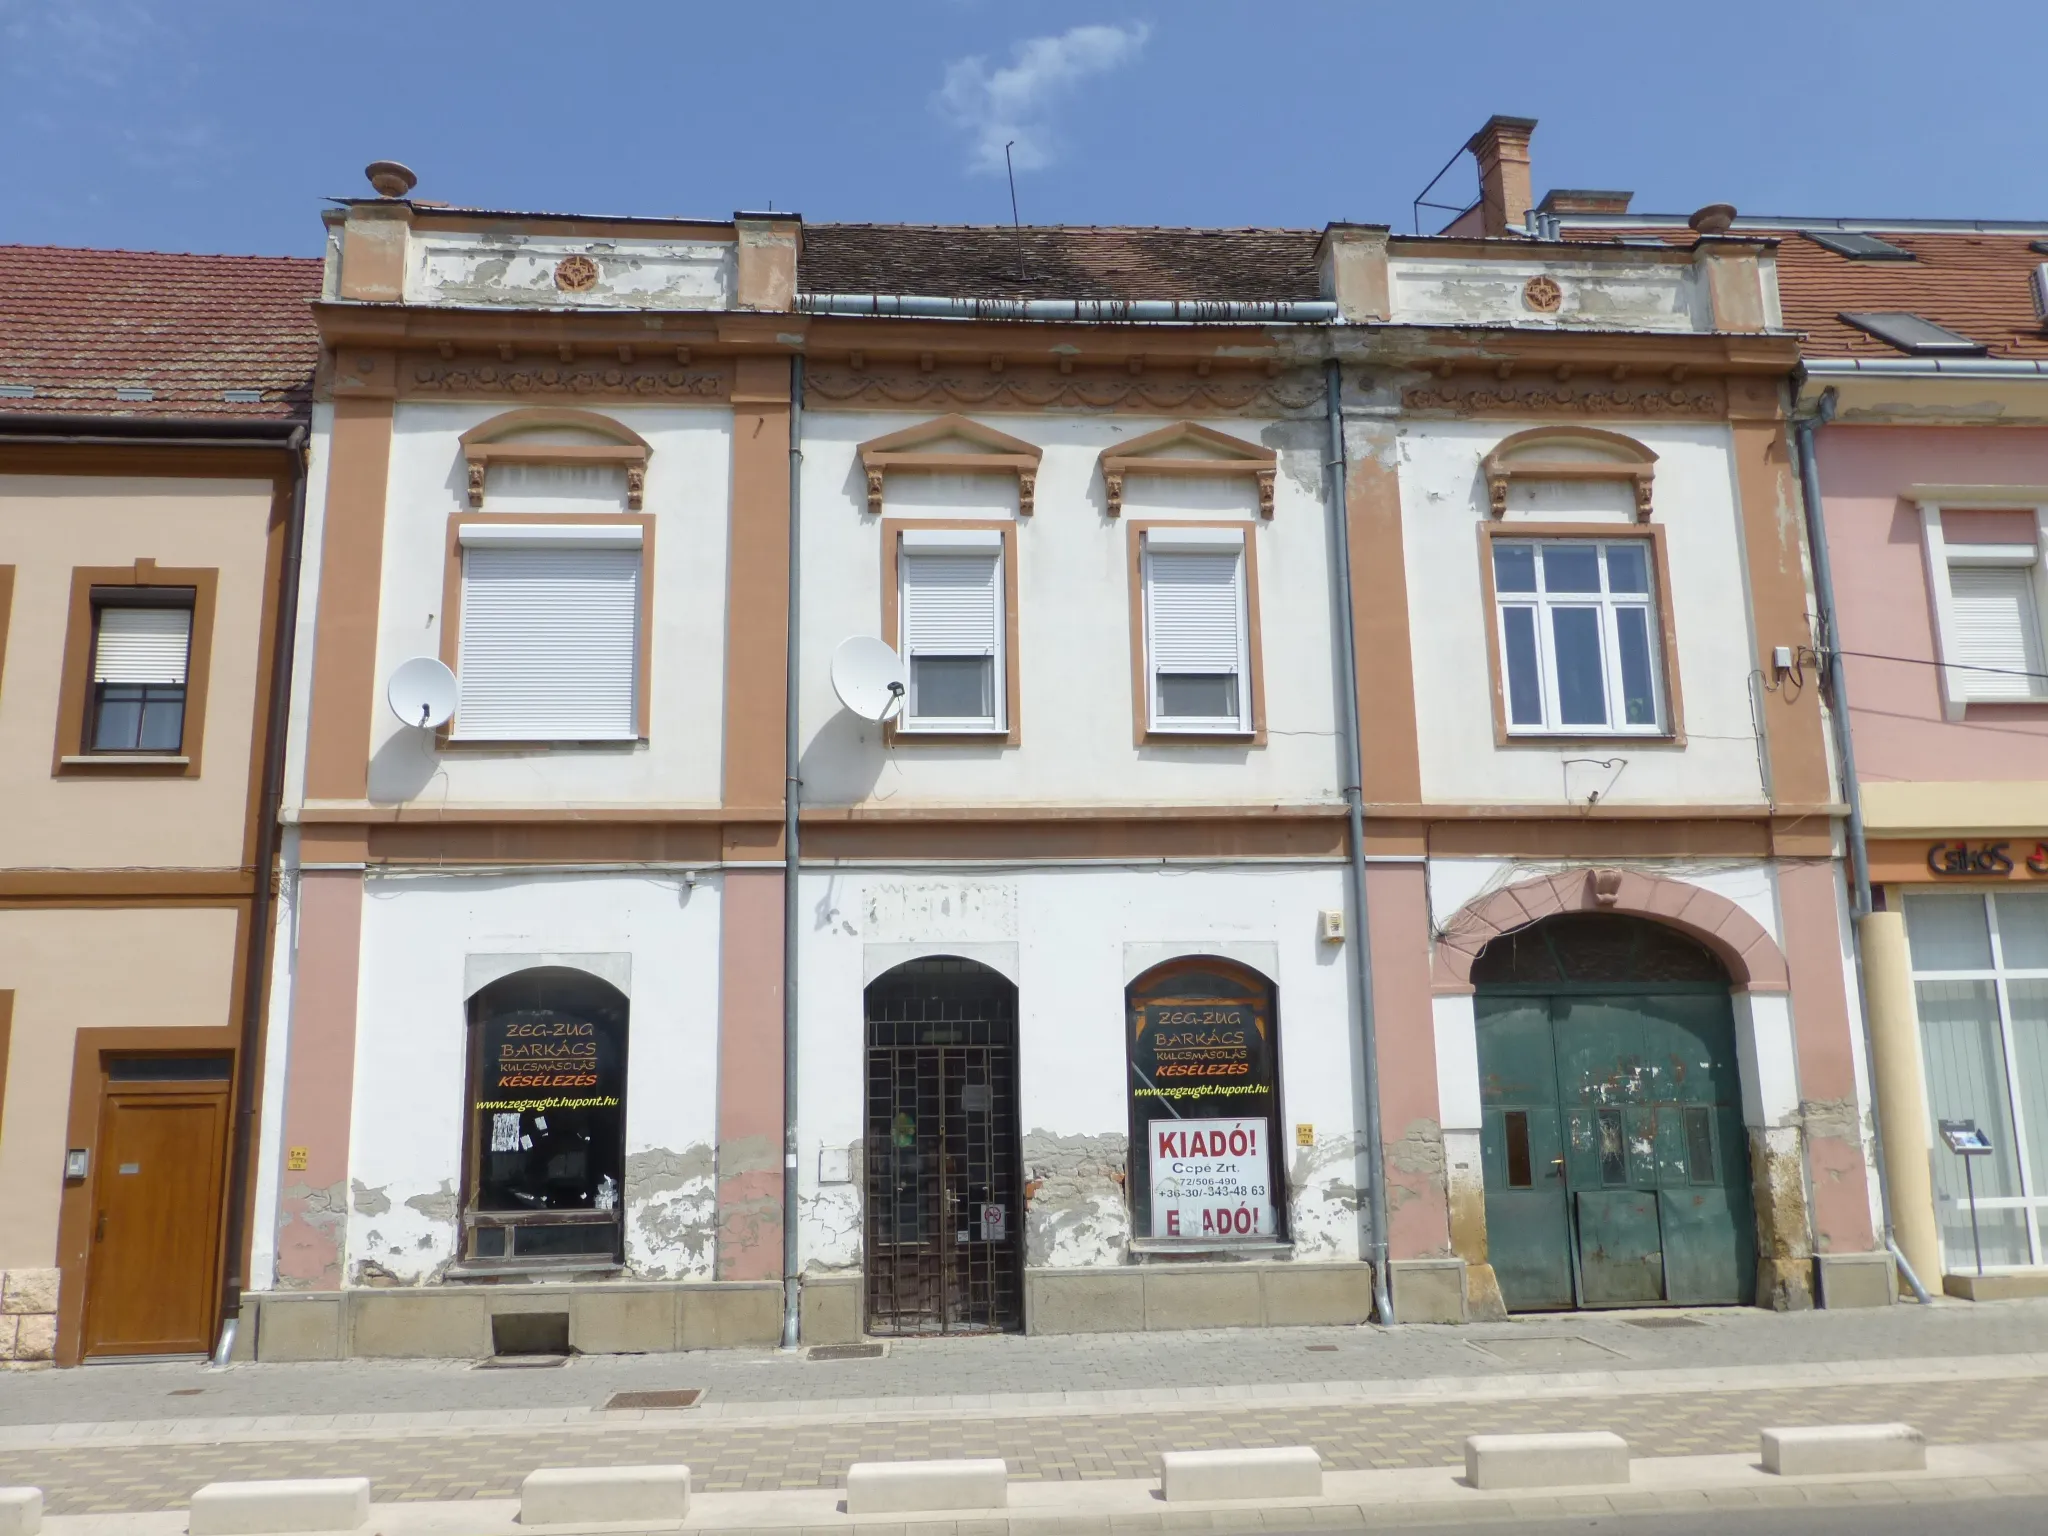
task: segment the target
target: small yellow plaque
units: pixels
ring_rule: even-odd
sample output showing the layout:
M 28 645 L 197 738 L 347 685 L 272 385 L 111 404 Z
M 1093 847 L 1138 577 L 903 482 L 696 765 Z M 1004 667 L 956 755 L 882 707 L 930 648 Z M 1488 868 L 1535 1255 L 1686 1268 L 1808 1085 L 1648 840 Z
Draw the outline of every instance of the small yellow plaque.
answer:
M 309 1167 L 310 1149 L 301 1145 L 287 1148 L 287 1166 L 289 1171 L 304 1171 Z
M 1297 1123 L 1294 1128 L 1296 1145 L 1300 1147 L 1313 1147 L 1315 1143 L 1315 1133 L 1313 1123 Z

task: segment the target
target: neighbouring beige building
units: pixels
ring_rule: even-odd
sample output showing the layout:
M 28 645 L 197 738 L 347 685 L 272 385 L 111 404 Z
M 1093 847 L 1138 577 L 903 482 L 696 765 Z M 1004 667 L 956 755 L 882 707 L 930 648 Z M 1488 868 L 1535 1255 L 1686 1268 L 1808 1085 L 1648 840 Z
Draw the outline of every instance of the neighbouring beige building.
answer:
M 315 344 L 306 305 L 319 289 L 317 261 L 0 246 L 0 645 L 0 1041 L 0 1361 L 20 1364 L 209 1353 L 238 1300 L 248 1228 L 235 1199 L 246 1184 L 249 1091 L 259 1067 L 242 1045 L 264 987 L 281 725 L 275 682 L 290 666 L 280 647 L 296 582 L 296 530 Z

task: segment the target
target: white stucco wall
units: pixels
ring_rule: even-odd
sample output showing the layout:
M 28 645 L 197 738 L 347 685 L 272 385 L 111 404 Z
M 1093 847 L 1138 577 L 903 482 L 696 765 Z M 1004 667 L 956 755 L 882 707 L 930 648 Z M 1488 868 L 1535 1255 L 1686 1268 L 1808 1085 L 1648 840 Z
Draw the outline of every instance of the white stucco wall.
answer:
M 1399 432 L 1401 498 L 1416 696 L 1423 798 L 1436 803 L 1585 804 L 1589 792 L 1612 804 L 1762 804 L 1764 797 L 1750 698 L 1751 650 L 1748 601 L 1729 435 L 1725 426 L 1616 424 L 1657 452 L 1654 520 L 1665 529 L 1678 656 L 1664 658 L 1667 678 L 1677 675 L 1683 704 L 1684 746 L 1619 736 L 1554 744 L 1523 738 L 1497 746 L 1488 636 L 1496 618 L 1484 605 L 1480 527 L 1489 517 L 1481 459 L 1502 438 L 1537 422 L 1411 422 Z M 1594 487 L 1515 499 L 1507 521 L 1626 523 L 1631 514 Z
M 1097 458 L 1104 448 L 1170 424 L 1166 419 L 990 416 L 986 424 L 1043 447 L 1033 516 L 1018 521 L 1020 745 L 904 743 L 883 750 L 878 728 L 842 710 L 829 684 L 830 655 L 846 637 L 880 633 L 885 569 L 880 521 L 869 514 L 857 446 L 927 417 L 819 411 L 805 415 L 801 726 L 806 800 L 812 803 L 1136 802 L 1325 801 L 1337 798 L 1337 747 L 1331 643 L 1327 514 L 1321 502 L 1319 423 L 1207 422 L 1221 432 L 1281 450 L 1274 518 L 1261 521 L 1251 479 L 1177 479 L 1133 474 L 1126 482 L 1123 518 L 1109 518 Z M 1263 637 L 1262 676 L 1268 744 L 1134 745 L 1127 523 L 1152 517 L 1254 523 Z M 884 516 L 1016 519 L 1015 476 L 890 473 Z
M 917 952 L 962 954 L 1010 974 L 1018 987 L 1020 1118 L 1027 1178 L 1046 1181 L 1023 1221 L 1029 1264 L 1064 1267 L 1118 1263 L 1130 1232 L 1124 1191 L 1110 1175 L 1124 1168 L 1128 1115 L 1124 988 L 1131 976 L 1176 954 L 1223 954 L 1268 973 L 1279 988 L 1281 1101 L 1276 1129 L 1287 1147 L 1296 1256 L 1305 1259 L 1351 1259 L 1358 1254 L 1354 1156 L 1358 1073 L 1344 949 L 1317 940 L 1317 912 L 1344 906 L 1344 869 L 1335 864 L 1219 868 L 1048 868 L 949 874 L 911 870 L 811 870 L 802 879 L 800 1138 L 803 1262 L 812 1271 L 857 1268 L 862 1243 L 859 1144 L 864 1133 L 864 985 L 870 977 Z M 848 1152 L 853 1182 L 821 1183 L 821 1156 Z M 1313 1124 L 1316 1146 L 1296 1148 L 1293 1127 Z
M 471 956 L 591 954 L 628 957 L 630 1012 L 624 1201 L 629 1272 L 651 1278 L 709 1278 L 713 1261 L 720 883 L 713 875 L 688 888 L 680 876 L 373 876 L 366 885 L 351 1144 L 351 1192 L 345 1273 L 352 1284 L 368 1262 L 409 1284 L 429 1280 L 454 1255 L 465 1113 L 466 980 Z
M 469 511 L 460 433 L 502 412 L 503 404 L 403 403 L 396 410 L 387 500 L 370 775 L 371 800 L 431 803 L 639 802 L 659 804 L 716 804 L 720 795 L 732 413 L 723 407 L 614 407 L 605 412 L 650 443 L 643 510 L 654 518 L 653 579 L 641 595 L 653 608 L 651 675 L 640 682 L 652 697 L 647 742 L 566 749 L 468 747 L 437 753 L 428 734 L 400 725 L 383 702 L 385 682 L 400 661 L 440 652 L 448 519 Z M 517 506 L 487 498 L 484 515 L 495 509 L 524 514 L 548 510 L 546 503 L 520 497 Z

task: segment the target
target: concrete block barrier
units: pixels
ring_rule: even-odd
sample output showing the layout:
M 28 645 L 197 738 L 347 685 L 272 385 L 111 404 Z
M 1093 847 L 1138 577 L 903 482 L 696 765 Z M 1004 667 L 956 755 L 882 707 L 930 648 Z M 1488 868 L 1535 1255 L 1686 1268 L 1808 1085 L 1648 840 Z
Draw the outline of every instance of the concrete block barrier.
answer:
M 44 1500 L 41 1490 L 34 1487 L 0 1487 L 0 1536 L 35 1536 L 41 1527 Z
M 1512 1489 L 1621 1483 L 1630 1481 L 1629 1452 L 1626 1440 L 1608 1431 L 1541 1434 L 1469 1436 L 1465 1442 L 1466 1479 L 1473 1487 L 1481 1489 Z
M 847 1475 L 847 1514 L 852 1515 L 1007 1507 L 1007 1464 L 1002 1458 L 931 1461 L 869 1462 L 852 1464 Z
M 290 1533 L 352 1531 L 368 1523 L 371 1485 L 367 1477 L 211 1483 L 194 1492 L 189 1505 L 188 1536 L 286 1536 Z
M 1766 1472 L 1789 1476 L 1869 1472 L 1918 1471 L 1927 1467 L 1924 1435 L 1908 1424 L 1894 1423 L 1766 1429 L 1761 1433 L 1762 1462 Z
M 676 1464 L 574 1468 L 545 1468 L 533 1470 L 523 1479 L 520 1492 L 522 1525 L 550 1525 L 637 1521 L 680 1523 L 690 1512 L 691 1474 L 688 1466 Z
M 1322 1491 L 1322 1463 L 1314 1447 L 1291 1447 L 1169 1452 L 1161 1453 L 1161 1493 L 1165 1502 L 1266 1499 L 1320 1495 Z

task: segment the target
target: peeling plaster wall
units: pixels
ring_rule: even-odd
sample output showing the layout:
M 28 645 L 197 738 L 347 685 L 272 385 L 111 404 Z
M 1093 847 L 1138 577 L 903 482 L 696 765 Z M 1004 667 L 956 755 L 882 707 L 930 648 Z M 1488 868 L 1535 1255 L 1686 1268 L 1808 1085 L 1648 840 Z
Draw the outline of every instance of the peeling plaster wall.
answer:
M 885 573 L 880 520 L 869 514 L 858 444 L 929 419 L 929 414 L 816 411 L 805 415 L 803 562 L 806 571 L 834 576 L 805 583 L 801 637 L 800 726 L 806 803 L 1134 802 L 1240 800 L 1333 802 L 1340 782 L 1329 604 L 1328 517 L 1321 495 L 1322 423 L 1223 419 L 1205 423 L 1231 437 L 1278 452 L 1274 517 L 1261 519 L 1251 478 L 1172 478 L 1134 473 L 1127 478 L 1122 518 L 1109 518 L 1098 458 L 1102 450 L 1171 424 L 1173 418 L 991 415 L 986 424 L 1043 447 L 1032 516 L 1018 518 L 1015 475 L 890 472 L 884 515 L 1017 522 L 1019 745 L 1006 751 L 884 752 L 877 728 L 842 710 L 829 683 L 829 659 L 845 638 L 879 634 Z M 1128 524 L 1141 518 L 1250 523 L 1258 570 L 1264 674 L 1253 683 L 1262 692 L 1270 742 L 1254 752 L 1237 742 L 1162 751 L 1133 743 Z
M 1022 1152 L 1031 1194 L 1022 1222 L 1028 1264 L 1083 1268 L 1121 1263 L 1131 1234 L 1126 1195 L 1128 1118 L 1123 1013 L 1127 945 L 1161 945 L 1161 954 L 1264 949 L 1278 987 L 1281 1040 L 1281 1124 L 1298 1258 L 1349 1260 L 1357 1255 L 1355 1034 L 1343 949 L 1316 940 L 1317 912 L 1345 905 L 1343 866 L 1330 865 L 1149 869 L 1068 867 L 950 875 L 926 870 L 809 870 L 801 884 L 802 964 L 800 1083 L 801 1245 L 807 1271 L 857 1269 L 861 1250 L 859 1143 L 863 1134 L 865 1029 L 862 1003 L 870 946 L 949 946 L 1017 956 Z M 821 1160 L 844 1152 L 854 1182 L 820 1182 Z M 1313 1125 L 1314 1146 L 1295 1147 L 1294 1126 Z
M 352 1284 L 419 1284 L 435 1279 L 456 1252 L 465 1104 L 465 957 L 471 954 L 603 953 L 631 955 L 625 1201 L 628 1272 L 646 1279 L 710 1278 L 715 1228 L 714 1162 L 720 881 L 707 875 L 691 890 L 676 878 L 650 875 L 480 876 L 383 874 L 366 882 L 345 1274 Z M 339 1221 L 344 1196 L 330 1192 Z
M 1620 267 L 1606 263 L 1535 260 L 1524 262 L 1395 258 L 1388 264 L 1393 321 L 1398 324 L 1482 324 L 1544 329 L 1564 327 L 1684 332 L 1712 328 L 1711 303 L 1692 266 L 1643 263 Z M 1524 285 L 1539 274 L 1554 279 L 1562 293 L 1556 310 L 1536 311 L 1523 299 Z
M 1748 685 L 1752 664 L 1748 628 L 1740 620 L 1748 606 L 1728 428 L 1716 425 L 1628 424 L 1628 431 L 1659 455 L 1654 482 L 1655 522 L 1665 531 L 1687 743 L 1682 753 L 1627 740 L 1542 747 L 1519 741 L 1512 749 L 1496 746 L 1493 669 L 1487 645 L 1495 620 L 1485 604 L 1478 527 L 1491 520 L 1481 460 L 1501 439 L 1531 423 L 1508 420 L 1410 422 L 1399 431 L 1400 483 L 1416 697 L 1432 703 L 1417 715 L 1423 799 L 1449 803 L 1584 804 L 1589 793 L 1618 804 L 1760 803 L 1764 800 Z M 1632 517 L 1597 489 L 1579 485 L 1511 504 L 1506 522 L 1560 520 L 1632 524 Z M 1619 759 L 1620 767 L 1596 767 L 1589 759 Z
M 420 304 L 512 306 L 526 308 L 721 309 L 730 307 L 736 286 L 737 252 L 733 242 L 578 238 L 566 236 L 528 236 L 495 232 L 438 231 L 411 235 L 405 283 L 405 302 Z M 588 290 L 564 290 L 555 279 L 556 266 L 569 255 L 585 255 L 597 265 L 598 279 Z

